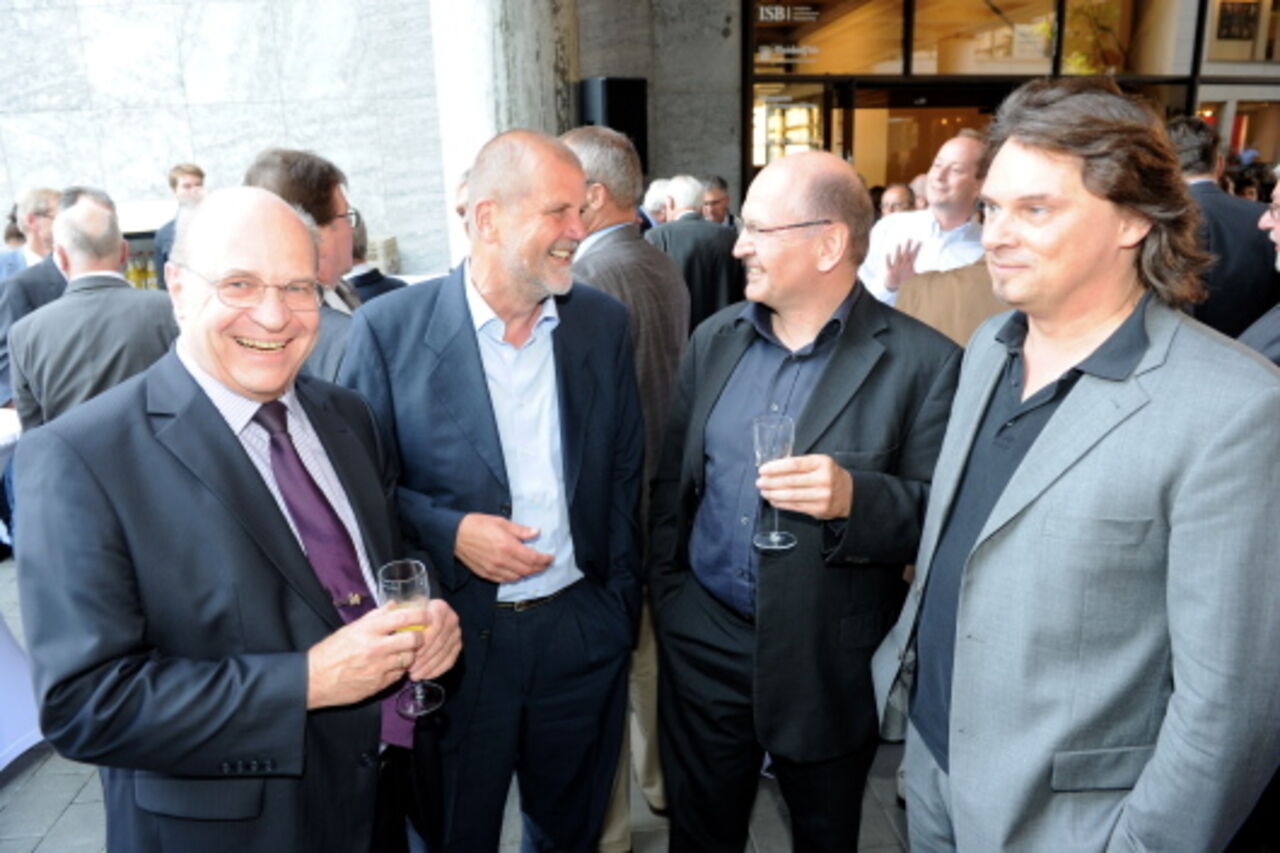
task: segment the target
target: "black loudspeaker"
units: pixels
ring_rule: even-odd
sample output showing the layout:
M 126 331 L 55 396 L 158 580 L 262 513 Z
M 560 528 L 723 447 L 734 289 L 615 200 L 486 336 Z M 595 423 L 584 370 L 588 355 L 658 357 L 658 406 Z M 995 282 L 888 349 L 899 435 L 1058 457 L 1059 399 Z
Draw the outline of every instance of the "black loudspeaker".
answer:
M 579 89 L 580 123 L 586 125 L 602 125 L 618 131 L 628 136 L 636 147 L 644 172 L 648 174 L 647 141 L 647 80 L 642 78 L 592 77 L 580 80 Z

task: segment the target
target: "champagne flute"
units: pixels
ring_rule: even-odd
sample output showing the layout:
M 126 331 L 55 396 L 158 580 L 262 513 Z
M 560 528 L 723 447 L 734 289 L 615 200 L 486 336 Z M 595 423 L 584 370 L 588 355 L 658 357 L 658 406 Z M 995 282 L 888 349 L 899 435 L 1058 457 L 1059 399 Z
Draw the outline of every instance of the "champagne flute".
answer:
M 391 561 L 378 569 L 378 582 L 382 601 L 393 606 L 413 605 L 425 607 L 431 598 L 430 580 L 425 567 L 420 561 L 409 559 Z M 438 684 L 431 681 L 415 681 L 405 686 L 396 697 L 396 710 L 402 717 L 413 719 L 437 710 L 445 701 L 445 690 Z M 429 625 L 413 625 L 399 630 L 425 631 Z
M 752 423 L 755 458 L 757 467 L 774 460 L 789 457 L 792 453 L 795 426 L 792 418 L 786 415 L 762 415 L 754 418 Z M 793 548 L 797 541 L 793 533 L 779 530 L 779 516 L 777 506 L 772 506 L 772 529 L 755 533 L 752 541 L 757 550 L 765 552 L 781 552 Z

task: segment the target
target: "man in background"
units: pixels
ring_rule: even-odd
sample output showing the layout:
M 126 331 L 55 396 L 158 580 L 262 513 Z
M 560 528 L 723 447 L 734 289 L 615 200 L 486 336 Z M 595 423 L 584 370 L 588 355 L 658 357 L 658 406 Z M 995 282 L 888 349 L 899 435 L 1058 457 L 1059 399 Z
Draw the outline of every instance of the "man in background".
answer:
M 359 212 L 349 205 L 345 192 L 346 175 L 330 161 L 310 151 L 274 148 L 261 152 L 246 172 L 244 184 L 268 189 L 312 216 L 319 233 L 318 277 L 324 288 L 325 301 L 320 310 L 320 329 L 314 348 L 302 369 L 303 374 L 330 381 L 335 381 L 344 356 L 352 306 L 359 301 L 341 279 L 353 265 L 353 229 L 361 220 Z M 352 295 L 349 301 L 335 291 L 340 285 Z
M 674 261 L 641 238 L 633 216 L 643 185 L 640 159 L 631 142 L 622 134 L 604 126 L 578 127 L 560 138 L 579 157 L 587 177 L 587 203 L 581 218 L 587 234 L 574 254 L 574 277 L 619 299 L 629 311 L 646 441 L 644 481 L 647 485 L 654 475 L 663 433 L 668 418 L 677 367 L 688 334 L 689 292 Z M 650 611 L 646 604 L 642 610 L 638 643 L 632 658 L 628 695 L 629 717 L 612 798 L 600 844 L 601 853 L 623 853 L 631 849 L 630 816 L 630 784 L 633 766 L 647 804 L 657 812 L 666 809 L 657 745 L 657 658 Z M 647 530 L 647 487 L 641 496 L 641 530 Z
M 976 202 L 980 184 L 979 163 L 983 145 L 980 133 L 966 130 L 941 145 L 927 176 L 927 209 L 883 218 L 872 228 L 868 256 L 858 274 L 872 294 L 889 304 L 895 304 L 899 286 L 910 277 L 923 272 L 952 269 L 970 264 L 982 256 L 981 227 L 976 218 Z
M 739 221 L 730 210 L 730 200 L 727 181 L 719 175 L 713 175 L 706 178 L 704 182 L 704 193 L 701 211 L 703 218 L 710 222 L 732 228 L 736 231 L 740 225 Z
M 196 203 L 203 197 L 204 191 L 205 172 L 197 165 L 192 163 L 180 163 L 171 168 L 168 175 L 168 183 L 180 209 L 184 206 Z M 161 290 L 167 287 L 164 269 L 173 247 L 177 216 L 161 226 L 155 233 L 153 251 L 157 277 Z
M 38 188 L 25 191 L 15 206 L 13 215 L 14 221 L 24 241 L 21 246 L 0 253 L 0 283 L 24 269 L 39 263 L 48 255 L 52 248 L 51 236 L 52 222 L 58 211 L 59 194 L 56 189 Z
M 1274 249 L 1267 237 L 1257 226 L 1267 205 L 1224 193 L 1217 184 L 1226 164 L 1220 152 L 1220 134 L 1200 117 L 1179 117 L 1168 124 L 1168 134 L 1178 155 L 1181 171 L 1201 215 L 1199 234 L 1201 245 L 1213 258 L 1212 265 L 1201 275 L 1207 296 L 1204 301 L 1191 307 L 1192 316 L 1230 337 L 1237 337 L 1280 300 L 1280 274 L 1274 266 Z
M 15 405 L 24 431 L 46 422 L 145 369 L 165 354 L 178 332 L 170 299 L 163 293 L 134 289 L 120 273 L 128 253 L 111 199 L 101 190 L 89 190 L 56 217 L 53 232 L 55 262 L 69 280 L 65 295 L 22 318 L 11 328 L 9 337 Z
M 670 256 L 676 263 L 690 291 L 690 332 L 702 321 L 720 309 L 741 299 L 744 286 L 743 268 L 732 253 L 738 235 L 735 230 L 706 220 L 700 215 L 704 194 L 704 186 L 698 179 L 688 175 L 677 175 L 669 180 L 666 189 L 665 222 L 644 233 L 644 239 Z
M 353 230 L 352 249 L 354 265 L 345 277 L 346 282 L 353 287 L 362 305 L 376 297 L 406 286 L 402 279 L 386 275 L 375 265 L 367 262 L 368 242 L 366 223 L 361 219 Z

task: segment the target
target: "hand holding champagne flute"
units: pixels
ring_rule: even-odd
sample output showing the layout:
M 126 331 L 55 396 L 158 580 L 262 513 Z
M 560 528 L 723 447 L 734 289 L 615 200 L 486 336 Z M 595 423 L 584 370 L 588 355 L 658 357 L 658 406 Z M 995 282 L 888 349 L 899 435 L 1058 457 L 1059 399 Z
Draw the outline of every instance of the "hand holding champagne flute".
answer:
M 424 565 L 416 560 L 404 559 L 389 562 L 378 569 L 378 583 L 382 602 L 392 606 L 410 604 L 425 608 L 431 597 L 430 579 Z M 397 697 L 396 708 L 402 716 L 412 719 L 438 709 L 444 703 L 445 693 L 441 686 L 431 681 L 415 681 L 405 687 Z M 426 631 L 430 629 L 430 625 L 412 625 L 398 630 Z
M 793 448 L 795 425 L 793 419 L 786 415 L 761 415 L 753 419 L 753 442 L 757 469 L 765 463 L 790 456 Z M 778 509 L 772 506 L 772 524 L 769 530 L 758 532 L 753 538 L 753 544 L 759 551 L 772 552 L 789 550 L 796 545 L 796 537 L 792 533 L 779 530 Z

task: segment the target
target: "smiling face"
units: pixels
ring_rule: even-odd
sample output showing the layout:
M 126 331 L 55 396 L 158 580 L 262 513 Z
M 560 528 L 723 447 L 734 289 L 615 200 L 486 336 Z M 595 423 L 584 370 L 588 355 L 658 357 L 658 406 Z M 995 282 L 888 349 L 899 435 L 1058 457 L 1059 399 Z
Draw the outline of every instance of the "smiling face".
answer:
M 1149 229 L 1148 223 L 1089 190 L 1083 183 L 1083 160 L 1026 146 L 1011 138 L 996 154 L 982 189 L 982 198 L 987 211 L 983 232 L 983 242 L 996 296 L 1034 318 L 1067 319 L 1085 314 L 1107 296 L 1134 286 L 1137 280 L 1136 248 Z
M 928 173 L 927 182 L 927 198 L 930 207 L 953 211 L 971 212 L 979 190 L 978 167 L 982 152 L 982 142 L 970 137 L 955 137 L 941 146 Z
M 504 202 L 494 202 L 493 219 L 497 234 L 500 262 L 512 285 L 532 301 L 540 301 L 550 295 L 563 295 L 572 288 L 571 264 L 574 252 L 586 233 L 581 216 L 586 197 L 586 181 L 583 171 L 571 162 L 543 153 L 532 172 L 526 192 Z
M 251 275 L 271 285 L 316 278 L 316 254 L 310 233 L 294 211 L 272 193 L 252 188 L 232 188 L 210 195 L 195 215 L 187 237 L 188 255 L 183 264 L 168 267 L 169 290 L 179 322 L 183 347 L 206 372 L 233 392 L 262 403 L 279 398 L 289 387 L 313 347 L 319 324 L 319 310 L 293 311 L 285 306 L 279 288 L 269 288 L 255 308 L 230 308 L 221 301 L 213 284 L 237 273 Z

